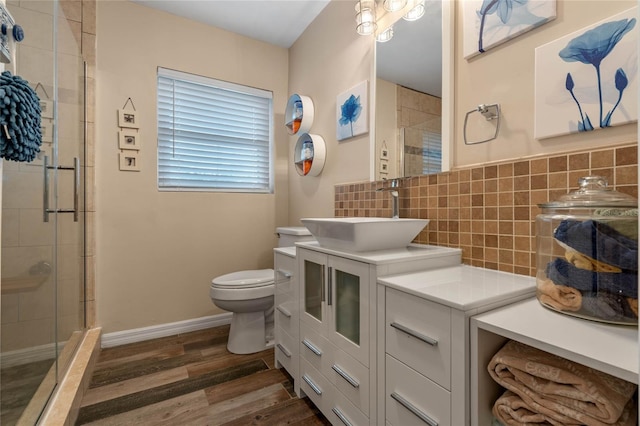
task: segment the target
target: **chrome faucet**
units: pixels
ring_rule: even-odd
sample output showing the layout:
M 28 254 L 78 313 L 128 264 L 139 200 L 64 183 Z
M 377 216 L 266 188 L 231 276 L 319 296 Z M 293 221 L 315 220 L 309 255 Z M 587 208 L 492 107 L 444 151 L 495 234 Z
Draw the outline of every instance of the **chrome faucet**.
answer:
M 392 197 L 392 218 L 395 219 L 399 218 L 399 194 L 397 190 L 399 187 L 397 179 L 393 179 L 389 187 L 378 188 L 377 191 L 389 191 Z

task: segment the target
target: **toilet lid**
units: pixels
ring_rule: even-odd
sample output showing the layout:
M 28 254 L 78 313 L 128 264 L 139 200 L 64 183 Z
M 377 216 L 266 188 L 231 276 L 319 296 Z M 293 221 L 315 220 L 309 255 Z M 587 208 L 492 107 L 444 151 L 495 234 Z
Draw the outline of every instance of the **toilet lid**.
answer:
M 235 272 L 217 277 L 212 280 L 212 286 L 223 288 L 251 288 L 260 287 L 273 284 L 274 282 L 274 269 L 262 269 L 260 270 L 250 270 Z

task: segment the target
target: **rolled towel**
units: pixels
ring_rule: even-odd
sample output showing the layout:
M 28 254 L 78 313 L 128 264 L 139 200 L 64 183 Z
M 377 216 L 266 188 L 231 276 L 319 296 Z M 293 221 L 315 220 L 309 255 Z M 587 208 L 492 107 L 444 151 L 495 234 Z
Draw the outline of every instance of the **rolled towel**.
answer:
M 638 242 L 626 237 L 608 225 L 593 220 L 581 221 L 567 219 L 562 221 L 554 231 L 554 237 L 566 247 L 569 247 L 591 258 L 609 265 L 615 266 L 625 270 L 638 271 Z
M 572 249 L 570 249 L 565 252 L 565 259 L 578 268 L 598 272 L 602 272 L 619 273 L 623 271 L 619 268 L 603 263 L 591 258 Z
M 525 403 L 523 399 L 511 391 L 508 390 L 496 400 L 492 409 L 493 414 L 502 424 L 512 426 L 518 426 L 536 424 L 549 425 L 578 425 L 573 419 L 566 418 L 567 422 L 561 423 L 555 419 L 538 412 Z
M 492 411 L 493 414 L 498 421 L 504 425 L 511 425 L 515 426 L 543 424 L 544 425 L 561 425 L 565 426 L 582 425 L 583 423 L 570 418 L 566 418 L 561 422 L 556 419 L 535 411 L 533 408 L 526 404 L 524 400 L 516 394 L 508 390 L 495 401 Z M 635 425 L 635 420 L 637 409 L 635 401 L 632 397 L 627 404 L 622 414 L 615 423 L 607 424 L 607 426 L 630 426 Z
M 603 208 L 594 210 L 594 215 L 598 216 L 597 221 L 605 223 L 620 233 L 634 240 L 638 240 L 638 220 L 630 220 L 615 218 L 620 216 L 627 217 L 638 217 L 638 209 L 620 208 Z M 611 219 L 607 219 L 607 217 L 615 217 Z
M 638 277 L 637 273 L 626 272 L 618 273 L 596 272 L 581 269 L 576 267 L 564 259 L 560 258 L 556 258 L 547 265 L 546 270 L 546 276 L 556 284 L 563 285 L 575 288 L 583 292 L 606 292 L 622 296 L 634 298 L 638 298 Z
M 614 423 L 620 419 L 627 405 L 638 387 L 634 384 L 515 341 L 509 341 L 494 355 L 487 367 L 490 375 L 500 385 L 518 395 L 535 412 L 541 413 L 561 423 L 565 422 L 567 417 L 581 424 L 602 426 Z
M 560 311 L 569 311 L 574 312 L 579 310 L 582 306 L 582 293 L 577 289 L 570 287 L 561 285 L 557 285 L 548 279 L 539 280 L 537 281 L 538 298 L 540 302 Z

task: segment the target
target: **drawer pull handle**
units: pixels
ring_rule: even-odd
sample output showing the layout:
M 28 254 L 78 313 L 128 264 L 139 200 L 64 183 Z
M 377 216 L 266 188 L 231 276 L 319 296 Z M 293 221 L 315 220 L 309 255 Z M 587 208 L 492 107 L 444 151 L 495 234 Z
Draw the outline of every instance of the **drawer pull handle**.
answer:
M 286 357 L 291 358 L 291 354 L 284 346 L 279 343 L 276 345 L 278 349 L 283 352 Z
M 312 351 L 315 355 L 320 356 L 322 355 L 322 351 L 319 349 L 313 344 L 306 339 L 305 338 L 302 342 L 308 349 Z
M 281 269 L 277 269 L 278 274 L 279 273 L 286 278 L 290 278 L 292 277 L 292 273 L 288 271 Z
M 282 313 L 285 317 L 290 318 L 292 317 L 292 315 L 288 310 L 284 308 L 280 305 L 278 305 L 277 308 L 278 311 Z
M 390 326 L 399 330 L 426 343 L 432 346 L 438 346 L 438 341 L 434 339 L 411 329 L 395 322 L 391 322 Z
M 345 426 L 352 426 L 352 424 L 346 417 L 338 408 L 334 407 L 333 406 L 332 410 L 335 415 L 340 419 Z
M 322 391 L 305 373 L 302 378 L 312 389 L 317 395 L 322 395 Z
M 351 385 L 355 388 L 359 388 L 359 383 L 349 375 L 337 365 L 333 363 L 332 368 L 332 369 L 348 382 Z
M 438 426 L 438 422 L 434 420 L 429 416 L 420 410 L 404 398 L 395 392 L 393 392 L 390 396 L 408 410 L 417 417 L 421 419 L 425 423 L 431 426 Z

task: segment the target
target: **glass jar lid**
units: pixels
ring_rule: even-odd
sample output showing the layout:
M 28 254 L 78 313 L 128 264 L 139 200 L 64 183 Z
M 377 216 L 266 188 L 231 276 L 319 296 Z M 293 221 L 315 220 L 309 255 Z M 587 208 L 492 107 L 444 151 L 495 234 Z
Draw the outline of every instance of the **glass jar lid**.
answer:
M 562 196 L 556 201 L 539 204 L 540 208 L 585 207 L 637 207 L 638 201 L 630 195 L 616 191 L 609 187 L 606 177 L 600 176 L 590 176 L 578 178 L 579 189 Z

